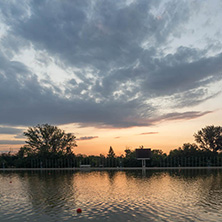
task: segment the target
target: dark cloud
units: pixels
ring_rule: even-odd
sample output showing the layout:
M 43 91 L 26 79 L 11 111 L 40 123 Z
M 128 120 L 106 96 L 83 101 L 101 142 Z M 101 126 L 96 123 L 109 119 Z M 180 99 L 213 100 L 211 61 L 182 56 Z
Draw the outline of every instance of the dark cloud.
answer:
M 147 135 L 158 134 L 160 132 L 146 132 L 139 134 L 140 135 Z
M 128 102 L 124 102 L 112 100 L 102 103 L 97 103 L 94 99 L 88 98 L 84 100 L 80 98 L 65 98 L 60 96 L 58 92 L 54 92 L 53 86 L 49 88 L 42 86 L 37 76 L 30 71 L 22 64 L 18 62 L 10 62 L 0 53 L 1 61 L 3 67 L 7 65 L 7 69 L 0 69 L 0 95 L 1 103 L 0 112 L 0 120 L 2 124 L 15 125 L 33 125 L 46 122 L 54 124 L 60 124 L 74 122 L 84 125 L 91 124 L 97 124 L 102 126 L 127 127 L 135 123 L 134 119 L 137 115 L 137 107 L 142 106 L 135 100 Z M 119 110 L 123 110 L 120 113 Z
M 142 0 L 129 2 L 124 0 L 118 1 L 107 0 L 97 1 L 78 0 L 74 2 L 70 1 L 24 1 L 20 4 L 10 1 L 4 1 L 0 3 L 0 19 L 8 29 L 0 40 L 1 49 L 0 54 L 0 124 L 5 125 L 32 125 L 44 123 L 56 124 L 77 123 L 81 126 L 112 127 L 122 128 L 126 127 L 154 125 L 163 120 L 170 120 L 196 118 L 209 113 L 208 111 L 193 111 L 181 113 L 176 109 L 189 108 L 193 110 L 193 106 L 204 102 L 219 94 L 221 90 L 210 92 L 209 85 L 222 80 L 222 54 L 208 54 L 212 50 L 212 41 L 203 49 L 193 46 L 185 46 L 181 43 L 170 52 L 164 51 L 174 39 L 178 40 L 188 32 L 184 27 L 199 11 L 201 4 L 195 3 L 189 4 L 185 1 L 148 1 Z M 36 52 L 35 62 L 40 64 L 43 68 L 53 62 L 62 69 L 70 71 L 65 81 L 59 84 L 54 83 L 54 76 L 45 74 L 45 79 L 41 77 L 25 63 L 17 61 L 13 56 L 30 49 Z M 156 99 L 163 99 L 169 96 L 170 105 L 165 107 L 155 103 Z M 175 109 L 175 113 L 167 113 L 167 108 Z
M 21 144 L 25 144 L 25 142 L 24 141 L 16 140 L 0 140 L 0 144 L 6 144 L 4 145 L 9 144 L 14 145 L 19 144 L 17 145 Z
M 4 127 L 0 127 L 0 134 L 18 134 L 22 132 L 24 130 L 16 128 Z
M 154 75 L 150 76 L 145 80 L 143 84 L 143 88 L 147 91 L 147 93 L 153 94 L 157 96 L 170 95 L 178 92 L 183 93 L 187 92 L 188 90 L 197 89 L 202 86 L 206 86 L 207 84 L 221 80 L 222 76 L 222 53 L 214 57 L 208 58 L 201 58 L 197 61 L 190 62 L 186 62 L 186 59 L 181 60 L 176 57 L 180 55 L 175 54 L 174 56 L 171 56 L 171 63 L 175 59 L 179 61 L 173 65 L 166 65 L 170 63 L 167 60 L 161 63 L 162 67 L 159 66 L 159 70 Z
M 81 137 L 76 139 L 77 141 L 88 140 L 96 139 L 99 137 L 97 136 L 84 136 L 86 137 Z
M 213 93 L 209 95 L 208 94 L 208 90 L 206 89 L 199 89 L 197 90 L 191 90 L 186 92 L 181 95 L 182 94 L 175 95 L 173 98 L 174 101 L 176 101 L 176 107 L 180 108 L 187 107 L 191 107 L 199 104 L 207 100 L 213 99 L 221 94 L 221 92 Z M 203 96 L 204 95 L 206 96 Z
M 25 136 L 22 134 L 17 134 L 17 135 L 13 137 L 16 139 L 25 139 Z
M 190 111 L 188 112 L 184 112 L 180 113 L 174 112 L 176 113 L 169 113 L 160 117 L 159 119 L 162 120 L 177 120 L 192 119 L 206 115 L 213 112 L 208 111 L 204 112 Z

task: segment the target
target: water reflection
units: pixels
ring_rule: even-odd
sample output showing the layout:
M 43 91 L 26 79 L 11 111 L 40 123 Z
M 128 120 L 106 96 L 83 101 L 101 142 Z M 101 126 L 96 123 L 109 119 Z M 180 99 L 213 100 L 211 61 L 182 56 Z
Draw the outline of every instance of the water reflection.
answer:
M 205 170 L 194 169 L 190 170 L 165 170 L 153 171 L 149 170 L 144 173 L 143 171 L 87 171 L 83 172 L 61 171 L 40 171 L 16 172 L 0 172 L 0 221 L 61 221 L 72 221 L 75 219 L 82 221 L 115 221 L 119 220 L 128 221 L 199 221 L 221 221 L 222 205 L 222 170 Z M 83 213 L 79 215 L 75 212 L 78 207 L 82 208 Z
M 53 171 L 51 172 L 44 171 L 37 173 L 32 171 L 31 175 L 26 173 L 24 176 L 23 181 L 27 181 L 27 192 L 29 195 L 29 199 L 32 204 L 33 208 L 34 208 L 38 211 L 43 211 L 46 213 L 58 214 L 64 209 L 62 208 L 67 208 L 74 207 L 76 202 L 75 184 L 73 184 L 73 174 L 70 172 Z

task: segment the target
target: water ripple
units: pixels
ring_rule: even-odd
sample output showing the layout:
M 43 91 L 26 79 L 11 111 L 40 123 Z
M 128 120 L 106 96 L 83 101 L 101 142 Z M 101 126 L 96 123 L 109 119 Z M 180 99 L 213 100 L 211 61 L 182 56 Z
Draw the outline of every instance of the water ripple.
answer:
M 184 171 L 180 172 L 178 171 L 148 172 L 145 176 L 141 171 L 99 172 L 77 172 L 57 171 L 51 172 L 43 171 L 45 172 L 0 173 L 0 221 L 71 221 L 75 220 L 82 221 L 185 221 L 216 221 L 222 221 L 222 172 Z M 80 207 L 83 211 L 82 214 L 77 214 L 76 209 Z

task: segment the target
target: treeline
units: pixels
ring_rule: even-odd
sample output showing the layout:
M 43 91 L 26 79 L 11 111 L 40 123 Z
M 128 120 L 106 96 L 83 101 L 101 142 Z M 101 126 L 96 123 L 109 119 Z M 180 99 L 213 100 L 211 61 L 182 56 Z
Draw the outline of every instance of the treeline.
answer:
M 107 156 L 101 155 L 98 156 L 92 155 L 89 156 L 80 154 L 76 155 L 72 153 L 68 154 L 56 153 L 49 153 L 44 155 L 36 154 L 30 154 L 26 156 L 22 156 L 18 154 L 5 153 L 0 155 L 0 168 L 67 168 L 80 167 L 83 165 L 89 165 L 92 167 L 141 167 L 141 161 L 136 159 L 136 154 L 135 150 L 126 149 L 123 155 L 119 156 L 113 155 L 114 156 L 105 155 Z M 174 149 L 176 150 L 170 151 L 168 155 L 161 150 L 152 150 L 152 156 L 151 160 L 146 160 L 146 167 L 191 167 L 214 166 L 222 166 L 222 153 L 217 153 L 210 151 L 195 149 L 197 147 L 193 144 L 184 144 L 182 148 Z
M 86 155 L 76 155 L 73 153 L 73 149 L 76 145 L 75 136 L 71 134 L 67 134 L 62 130 L 55 126 L 51 126 L 47 124 L 43 124 L 35 127 L 31 127 L 23 134 L 27 137 L 26 145 L 20 148 L 17 154 L 5 153 L 0 155 L 0 168 L 47 168 L 66 168 L 80 167 L 85 165 L 89 165 L 92 167 L 141 167 L 141 161 L 136 159 L 136 151 L 131 149 L 125 149 L 124 155 L 116 156 L 114 149 L 110 147 L 106 156 L 102 155 L 97 156 L 93 155 L 88 156 Z M 222 127 L 218 126 L 207 126 L 193 135 L 197 144 L 186 143 L 181 147 L 171 150 L 168 155 L 161 150 L 152 150 L 152 158 L 146 162 L 146 166 L 151 167 L 191 167 L 214 166 L 222 166 Z

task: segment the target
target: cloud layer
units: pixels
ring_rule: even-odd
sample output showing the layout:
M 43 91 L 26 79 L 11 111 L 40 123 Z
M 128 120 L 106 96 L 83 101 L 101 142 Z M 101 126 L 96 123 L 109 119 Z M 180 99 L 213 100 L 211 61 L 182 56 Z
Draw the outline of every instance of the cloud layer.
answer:
M 221 32 L 217 25 L 219 13 L 222 5 L 218 3 L 213 16 L 204 12 L 211 2 L 207 1 L 203 4 L 199 4 L 192 1 L 147 1 L 143 0 L 133 1 L 94 1 L 78 0 L 74 2 L 70 1 L 29 1 L 23 0 L 19 5 L 12 1 L 4 1 L 0 3 L 0 21 L 1 25 L 0 36 L 0 124 L 14 126 L 19 125 L 28 126 L 40 123 L 62 124 L 71 123 L 78 123 L 82 126 L 115 127 L 150 126 L 164 120 L 187 119 L 195 118 L 208 114 L 211 110 L 195 110 L 195 106 L 218 95 L 221 91 L 222 67 Z
M 0 140 L 0 144 L 6 145 L 11 144 L 17 144 L 15 145 L 20 144 L 25 144 L 25 142 L 24 141 L 16 140 Z
M 20 134 L 24 131 L 22 129 L 7 127 L 0 127 L 0 134 Z
M 96 139 L 99 137 L 97 136 L 83 136 L 85 137 L 81 137 L 76 139 L 77 141 L 88 140 Z

